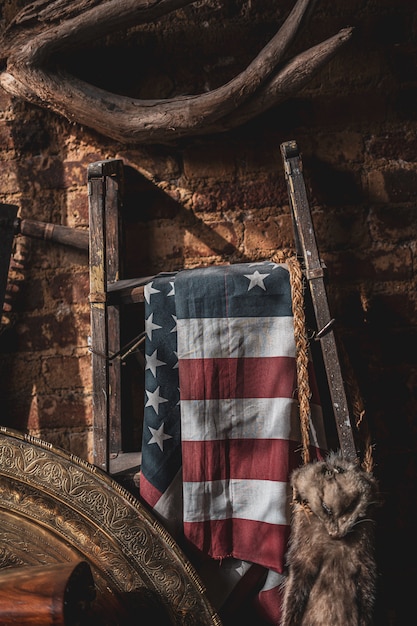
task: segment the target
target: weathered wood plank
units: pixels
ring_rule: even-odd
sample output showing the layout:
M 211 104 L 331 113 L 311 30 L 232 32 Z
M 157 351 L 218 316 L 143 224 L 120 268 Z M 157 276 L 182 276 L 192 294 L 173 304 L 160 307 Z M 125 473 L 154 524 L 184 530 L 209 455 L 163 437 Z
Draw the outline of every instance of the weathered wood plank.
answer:
M 91 336 L 93 399 L 93 448 L 94 464 L 109 472 L 110 450 L 119 452 L 121 433 L 120 397 L 120 365 L 116 359 L 110 367 L 109 356 L 120 350 L 119 312 L 117 308 L 108 306 L 107 297 L 108 280 L 117 280 L 119 273 L 119 243 L 118 215 L 119 211 L 119 189 L 122 178 L 122 163 L 119 159 L 92 163 L 88 168 L 90 240 L 89 245 Z
M 106 200 L 105 204 L 106 218 L 106 229 L 105 233 L 106 241 L 106 269 L 107 275 L 106 294 L 109 285 L 116 282 L 121 278 L 123 271 L 121 256 L 120 202 L 119 191 L 121 182 L 122 173 L 118 172 L 117 178 L 113 176 L 106 176 Z M 121 399 L 121 362 L 119 358 L 110 360 L 109 373 L 109 451 L 110 457 L 120 452 L 122 448 Z M 110 305 L 107 297 L 106 301 L 108 342 L 109 355 L 119 353 L 121 347 L 120 320 L 120 307 L 116 305 Z
M 338 435 L 341 450 L 344 457 L 352 459 L 357 457 L 347 399 L 344 387 L 332 324 L 324 281 L 324 273 L 318 251 L 302 170 L 302 162 L 296 142 L 292 141 L 281 144 L 281 151 L 283 159 L 297 245 L 297 251 L 304 260 L 305 273 L 310 289 L 317 326 L 317 337 L 320 342 Z
M 85 250 L 88 250 L 89 242 L 89 236 L 88 231 L 76 229 L 68 226 L 55 224 L 28 219 L 18 219 L 16 223 L 18 233 L 26 236 L 44 240 L 48 240 Z

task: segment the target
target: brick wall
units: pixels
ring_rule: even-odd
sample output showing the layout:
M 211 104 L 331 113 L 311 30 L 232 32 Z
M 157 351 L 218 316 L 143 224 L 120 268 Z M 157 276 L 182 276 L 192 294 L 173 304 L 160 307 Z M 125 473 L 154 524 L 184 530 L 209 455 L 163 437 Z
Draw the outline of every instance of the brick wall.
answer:
M 0 92 L 0 201 L 18 204 L 21 216 L 85 229 L 89 226 L 85 171 L 89 162 L 112 157 L 124 159 L 130 183 L 126 209 L 130 223 L 126 244 L 130 275 L 215 263 L 269 257 L 277 249 L 294 245 L 279 144 L 294 138 L 301 149 L 319 248 L 328 269 L 330 306 L 360 385 L 375 446 L 376 471 L 386 500 L 379 521 L 378 546 L 381 564 L 381 598 L 377 626 L 409 623 L 404 616 L 412 605 L 406 581 L 416 578 L 416 566 L 410 555 L 415 539 L 417 374 L 416 252 L 417 236 L 417 43 L 417 8 L 412 0 L 325 1 L 318 4 L 294 49 L 308 47 L 347 25 L 355 26 L 355 37 L 298 96 L 228 134 L 185 140 L 171 146 L 124 146 Z M 18 238 L 16 245 L 23 267 L 16 276 L 19 289 L 14 298 L 11 322 L 0 336 L 1 367 L 0 390 L 3 424 L 32 433 L 91 460 L 91 378 L 89 349 L 88 254 L 52 243 Z M 123 65 L 124 39 L 115 38 L 117 86 L 146 97 L 156 88 L 161 93 L 229 79 L 227 72 L 240 69 L 269 38 L 280 18 L 267 0 L 251 2 L 202 3 L 201 10 L 214 35 L 201 37 L 200 21 L 187 22 L 186 11 L 175 20 L 130 33 L 124 45 L 137 61 L 134 72 Z M 93 46 L 90 65 L 78 59 L 80 71 L 90 78 L 97 69 L 98 52 Z M 24 2 L 1 2 L 3 26 Z M 100 66 L 97 81 L 111 89 L 116 74 Z M 139 45 L 147 47 L 146 64 L 141 57 Z M 284 14 L 291 4 L 287 1 L 279 3 Z M 190 53 L 197 44 L 201 57 Z

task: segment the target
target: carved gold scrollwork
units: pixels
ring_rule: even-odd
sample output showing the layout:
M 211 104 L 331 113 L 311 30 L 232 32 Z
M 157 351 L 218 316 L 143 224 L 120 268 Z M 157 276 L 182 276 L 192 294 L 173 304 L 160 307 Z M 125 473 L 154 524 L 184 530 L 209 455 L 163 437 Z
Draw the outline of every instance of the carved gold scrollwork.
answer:
M 68 562 L 83 559 L 90 564 L 97 591 L 94 607 L 96 624 L 113 626 L 131 623 L 146 624 L 156 607 L 162 610 L 171 624 L 186 625 L 220 625 L 220 620 L 206 597 L 204 588 L 197 574 L 178 546 L 165 530 L 136 499 L 101 470 L 38 439 L 0 427 L 0 568 Z M 145 616 L 145 621 L 141 621 L 141 614 Z

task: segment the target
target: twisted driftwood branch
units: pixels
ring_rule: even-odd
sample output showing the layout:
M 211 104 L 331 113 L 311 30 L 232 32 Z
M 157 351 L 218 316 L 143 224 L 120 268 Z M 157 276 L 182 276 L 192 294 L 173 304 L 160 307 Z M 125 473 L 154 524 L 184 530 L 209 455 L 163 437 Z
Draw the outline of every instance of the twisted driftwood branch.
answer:
M 351 36 L 352 29 L 345 29 L 333 37 L 310 49 L 283 65 L 282 60 L 300 27 L 312 0 L 298 0 L 280 29 L 246 69 L 229 82 L 209 92 L 166 99 L 140 100 L 111 93 L 80 80 L 54 65 L 53 58 L 57 53 L 70 50 L 94 38 L 131 26 L 156 20 L 163 15 L 190 4 L 191 0 L 80 0 L 74 2 L 59 0 L 52 2 L 37 0 L 19 13 L 3 35 L 0 45 L 2 52 L 4 71 L 0 73 L 0 84 L 8 93 L 52 110 L 75 122 L 83 124 L 118 141 L 129 143 L 162 143 L 186 136 L 224 131 L 242 124 L 293 94 L 309 81 L 315 72 L 323 66 Z

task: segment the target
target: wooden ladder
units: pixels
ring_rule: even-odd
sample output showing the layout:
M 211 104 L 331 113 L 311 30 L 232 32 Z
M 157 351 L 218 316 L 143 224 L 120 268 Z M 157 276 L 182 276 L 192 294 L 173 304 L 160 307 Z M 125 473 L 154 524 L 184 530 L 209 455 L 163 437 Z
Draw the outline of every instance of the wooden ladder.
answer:
M 88 167 L 88 181 L 90 228 L 90 286 L 93 405 L 93 444 L 94 464 L 111 474 L 118 473 L 123 458 L 121 384 L 121 376 L 120 305 L 143 301 L 143 286 L 154 277 L 147 276 L 127 280 L 123 278 L 121 209 L 123 200 L 123 162 L 119 160 L 106 160 L 93 163 Z M 324 267 L 319 257 L 315 235 L 302 172 L 302 162 L 296 141 L 282 143 L 281 149 L 293 221 L 296 248 L 311 295 L 317 327 L 316 338 L 320 341 L 327 380 L 340 445 L 343 455 L 350 458 L 356 457 L 355 445 L 333 329 L 334 321 L 330 315 L 324 280 Z M 140 456 L 139 452 L 131 458 L 133 465 L 139 464 Z

